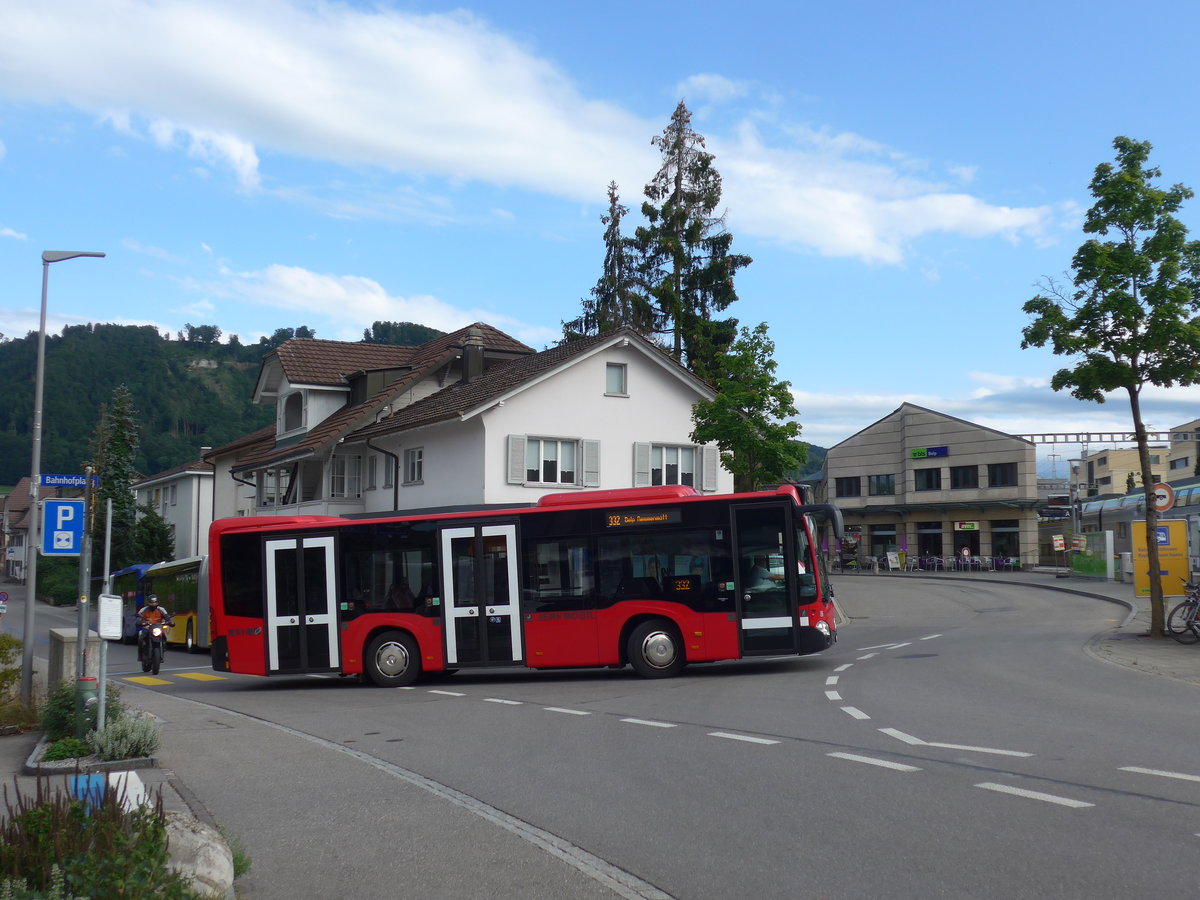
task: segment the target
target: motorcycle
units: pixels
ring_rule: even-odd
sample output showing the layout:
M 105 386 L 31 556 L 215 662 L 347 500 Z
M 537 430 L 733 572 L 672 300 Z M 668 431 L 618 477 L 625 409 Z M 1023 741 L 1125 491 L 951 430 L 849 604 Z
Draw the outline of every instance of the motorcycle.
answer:
M 161 664 L 166 651 L 167 635 L 172 623 L 168 622 L 151 624 L 143 622 L 144 635 L 141 656 L 142 668 L 143 672 L 159 673 Z

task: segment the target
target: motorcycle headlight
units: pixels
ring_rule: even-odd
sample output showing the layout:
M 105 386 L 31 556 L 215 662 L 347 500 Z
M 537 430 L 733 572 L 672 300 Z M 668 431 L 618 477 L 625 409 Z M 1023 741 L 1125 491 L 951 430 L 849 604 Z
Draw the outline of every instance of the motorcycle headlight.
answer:
M 158 637 L 162 635 L 163 631 L 160 626 L 155 626 L 152 631 L 153 637 Z

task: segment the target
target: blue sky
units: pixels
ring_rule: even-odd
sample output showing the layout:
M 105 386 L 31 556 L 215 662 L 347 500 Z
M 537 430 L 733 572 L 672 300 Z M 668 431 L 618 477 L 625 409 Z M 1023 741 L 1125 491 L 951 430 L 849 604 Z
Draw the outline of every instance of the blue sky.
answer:
M 781 376 L 793 385 L 805 439 L 829 447 L 908 401 L 1013 433 L 1126 430 L 1130 422 L 1127 398 L 1085 406 L 1047 386 L 1061 361 L 1047 351 L 1021 350 L 1022 306 L 1046 276 L 1062 277 L 1078 244 L 1091 174 L 1118 134 L 1152 142 L 1166 182 L 1200 187 L 1195 49 L 1200 7 L 1185 3 L 1015 2 L 978 6 L 950 3 L 611 2 L 591 5 L 478 2 L 467 5 L 221 0 L 5 0 L 0 17 L 0 332 L 11 338 L 36 330 L 43 249 L 105 251 L 107 259 L 60 262 L 51 268 L 49 330 L 86 321 L 152 324 L 174 334 L 186 324 L 212 324 L 248 343 L 279 327 L 309 325 L 321 338 L 357 340 L 374 320 L 416 321 L 446 330 L 485 320 L 540 348 L 555 339 L 600 275 L 606 184 L 617 181 L 632 225 L 659 157 L 650 143 L 683 98 L 716 157 L 734 249 L 755 259 L 736 281 L 740 300 L 730 311 L 746 326 L 768 321 Z M 1200 389 L 1147 390 L 1144 417 L 1163 429 L 1200 416 Z M 1200 201 L 1191 201 L 1181 217 L 1200 237 Z M 1077 447 L 1044 448 L 1068 457 Z

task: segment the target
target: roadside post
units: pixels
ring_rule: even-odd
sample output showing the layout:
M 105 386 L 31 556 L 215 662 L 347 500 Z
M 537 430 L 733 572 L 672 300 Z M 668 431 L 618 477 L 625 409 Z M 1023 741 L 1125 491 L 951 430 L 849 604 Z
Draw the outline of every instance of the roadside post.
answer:
M 112 498 L 107 498 L 106 503 L 106 518 L 104 556 L 104 591 L 99 600 L 97 630 L 100 635 L 99 662 L 99 689 L 97 723 L 97 730 L 103 730 L 106 720 L 107 651 L 109 639 L 118 639 L 122 638 L 121 615 L 121 599 L 117 596 L 117 632 L 115 636 L 111 635 L 112 627 L 112 611 L 111 542 L 113 505 Z

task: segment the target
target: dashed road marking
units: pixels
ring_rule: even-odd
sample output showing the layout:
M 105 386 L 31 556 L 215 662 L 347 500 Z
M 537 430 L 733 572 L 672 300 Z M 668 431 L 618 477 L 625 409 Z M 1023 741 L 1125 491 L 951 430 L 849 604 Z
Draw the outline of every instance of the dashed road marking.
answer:
M 678 726 L 674 723 L 671 723 L 633 718 L 623 718 L 619 721 L 626 723 L 661 728 L 674 728 Z
M 432 694 L 455 697 L 463 697 L 467 695 L 462 692 L 457 692 L 445 690 L 433 689 L 427 691 Z
M 723 732 L 710 732 L 708 736 L 731 740 L 764 745 L 772 745 L 779 744 L 781 741 L 739 734 Z
M 868 653 L 868 654 L 861 656 L 856 659 L 860 660 L 868 660 L 880 654 L 877 653 Z
M 853 718 L 860 720 L 869 720 L 870 716 L 857 708 L 852 706 L 841 707 L 843 712 L 845 712 Z
M 928 635 L 919 639 L 922 641 L 931 640 L 942 636 L 942 634 L 938 633 L 936 634 Z
M 840 676 L 834 675 L 826 678 L 825 685 L 830 686 L 837 685 L 839 681 Z
M 592 714 L 588 711 L 584 711 L 557 707 L 543 707 L 544 711 L 547 711 L 578 716 L 586 716 Z
M 940 742 L 929 742 L 905 733 L 893 728 L 881 728 L 879 731 L 913 746 L 924 746 L 969 752 L 1025 758 L 1035 756 L 1028 752 Z
M 521 701 L 497 698 L 486 698 L 484 702 L 488 702 L 506 705 L 524 705 Z
M 825 691 L 826 698 L 832 701 L 840 701 L 842 698 L 838 691 Z
M 882 759 L 843 752 L 833 752 L 826 754 L 830 757 L 863 763 L 879 767 L 906 772 L 916 772 L 922 770 L 918 767 Z
M 852 667 L 854 663 L 846 663 L 834 669 L 835 672 L 842 672 Z
M 1094 807 L 1092 803 L 1059 796 L 1014 787 L 995 783 L 986 782 L 974 785 L 975 787 L 996 792 L 1055 804 L 1073 808 L 1081 808 Z
M 1119 771 L 1124 771 L 1136 773 L 1176 779 L 1183 780 L 1200 782 L 1200 776 L 1182 773 L 1131 766 L 1119 767 Z

